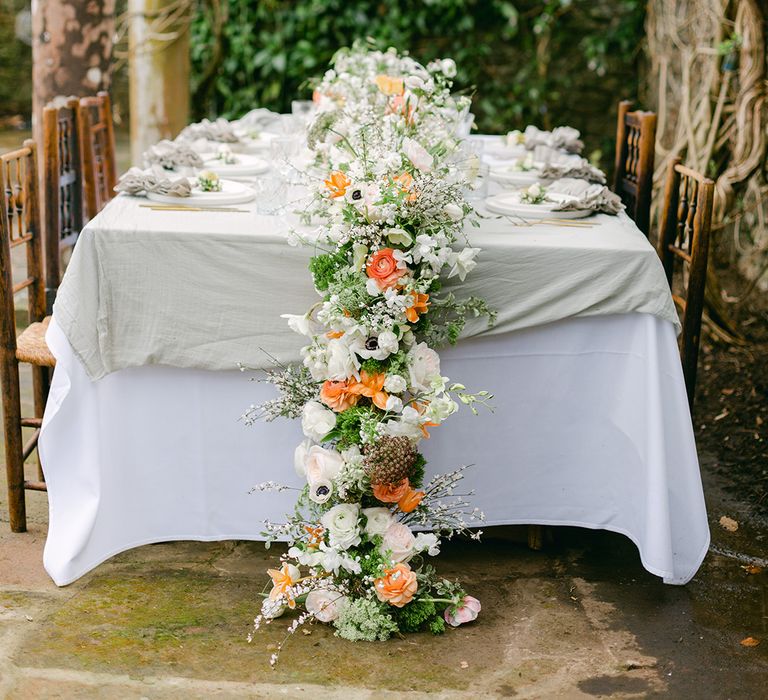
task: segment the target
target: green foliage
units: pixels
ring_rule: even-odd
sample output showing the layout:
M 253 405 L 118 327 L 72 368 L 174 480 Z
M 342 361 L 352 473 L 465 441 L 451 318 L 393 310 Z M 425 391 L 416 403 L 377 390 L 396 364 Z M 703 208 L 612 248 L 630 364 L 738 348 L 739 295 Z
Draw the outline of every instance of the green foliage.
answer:
M 423 485 L 425 473 L 425 468 L 427 461 L 421 453 L 418 453 L 409 477 L 409 482 L 413 488 L 419 489 Z
M 366 419 L 370 419 L 376 410 L 368 406 L 353 406 L 338 414 L 336 424 L 332 432 L 325 436 L 325 440 L 336 439 L 338 449 L 343 450 L 359 443 L 360 439 L 360 432 L 366 422 Z
M 309 269 L 313 277 L 314 284 L 317 290 L 322 291 L 327 290 L 329 285 L 333 280 L 336 274 L 340 268 L 347 265 L 346 261 L 343 256 L 332 254 L 324 254 L 313 257 L 310 261 Z
M 221 0 L 222 15 L 214 16 L 210 0 L 200 0 L 192 26 L 192 58 L 196 116 L 237 116 L 257 105 L 289 112 L 291 99 L 311 97 L 307 78 L 323 74 L 334 51 L 358 38 L 373 37 L 381 45 L 410 51 L 421 62 L 450 55 L 458 64 L 457 88 L 476 93 L 473 108 L 481 131 L 494 134 L 534 123 L 547 128 L 566 122 L 594 136 L 588 148 L 599 147 L 619 97 L 633 97 L 637 80 L 636 62 L 643 34 L 644 0 L 430 0 L 426 2 L 365 0 Z
M 337 629 L 336 634 L 341 637 L 353 641 L 385 641 L 394 633 L 398 633 L 398 626 L 389 614 L 385 612 L 384 605 L 376 601 L 362 598 L 349 602 L 341 611 L 335 623 Z
M 401 632 L 417 632 L 430 624 L 438 615 L 434 602 L 430 601 L 425 601 L 416 599 L 407 605 L 395 611 L 393 615 Z

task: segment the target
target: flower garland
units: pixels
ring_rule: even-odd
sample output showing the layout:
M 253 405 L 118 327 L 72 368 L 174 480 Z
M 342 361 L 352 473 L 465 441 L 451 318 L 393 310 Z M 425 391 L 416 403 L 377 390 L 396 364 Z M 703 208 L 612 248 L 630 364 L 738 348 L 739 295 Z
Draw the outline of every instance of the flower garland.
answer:
M 289 547 L 278 569 L 269 570 L 272 586 L 255 621 L 255 629 L 301 604 L 304 610 L 289 628 L 289 634 L 311 619 L 334 624 L 337 634 L 349 640 L 385 640 L 392 634 L 429 629 L 435 634 L 476 618 L 481 605 L 456 583 L 439 578 L 427 558 L 439 554 L 440 538 L 463 532 L 478 540 L 481 533 L 468 530 L 484 518 L 457 490 L 466 466 L 424 482 L 425 460 L 416 445 L 458 409 L 457 400 L 475 410 L 490 399 L 488 392 L 471 393 L 442 375 L 435 346 L 457 340 L 467 316 L 494 315 L 480 298 L 461 300 L 442 290 L 443 278 L 464 278 L 475 267 L 478 250 L 462 243 L 465 223 L 473 211 L 462 195 L 469 180 L 456 128 L 469 106 L 467 98 L 454 99 L 449 92 L 456 65 L 450 59 L 423 65 L 391 49 L 384 53 L 358 45 L 340 51 L 314 92 L 318 112 L 308 130 L 308 144 L 314 155 L 315 184 L 306 219 L 324 222 L 313 240 L 292 239 L 317 248 L 309 267 L 321 300 L 305 315 L 286 317 L 291 328 L 309 339 L 302 351 L 303 366 L 270 370 L 268 380 L 278 388 L 278 398 L 250 410 L 245 419 L 300 418 L 306 440 L 295 449 L 295 469 L 306 481 L 293 516 L 284 524 L 267 523 L 267 540 L 288 539 Z M 269 482 L 257 490 L 286 489 Z M 276 663 L 282 643 L 270 661 Z

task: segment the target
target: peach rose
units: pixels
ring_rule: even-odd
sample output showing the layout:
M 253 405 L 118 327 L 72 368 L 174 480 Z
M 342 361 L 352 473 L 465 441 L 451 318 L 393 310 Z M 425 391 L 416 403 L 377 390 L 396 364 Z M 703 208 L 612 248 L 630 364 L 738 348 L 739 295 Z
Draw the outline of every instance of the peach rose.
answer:
M 391 248 L 385 248 L 378 251 L 371 256 L 366 266 L 366 270 L 367 276 L 375 281 L 380 290 L 384 290 L 395 286 L 406 270 L 394 257 L 394 250 Z
M 326 380 L 323 385 L 320 394 L 321 401 L 335 412 L 342 412 L 357 404 L 360 397 L 360 393 L 354 390 L 354 379 L 351 385 L 349 380 L 340 381 Z
M 376 484 L 372 485 L 372 491 L 375 498 L 383 503 L 397 503 L 407 495 L 411 489 L 407 478 L 397 484 Z
M 374 581 L 376 594 L 379 600 L 400 608 L 411 602 L 418 589 L 417 574 L 411 570 L 408 564 L 400 563 L 391 569 L 385 570 L 384 575 Z
M 400 510 L 405 513 L 410 513 L 418 507 L 425 496 L 425 492 L 416 490 L 409 487 L 408 491 L 397 503 Z

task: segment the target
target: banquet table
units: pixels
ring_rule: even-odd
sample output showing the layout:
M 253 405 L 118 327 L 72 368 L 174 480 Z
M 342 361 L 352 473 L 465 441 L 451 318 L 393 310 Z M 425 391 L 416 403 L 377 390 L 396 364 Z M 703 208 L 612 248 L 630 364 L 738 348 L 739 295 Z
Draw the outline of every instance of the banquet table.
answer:
M 140 205 L 146 200 L 120 195 L 83 230 L 58 294 L 47 339 L 57 363 L 40 438 L 40 454 L 49 490 L 50 524 L 43 563 L 56 584 L 65 586 L 116 553 L 150 542 L 180 540 L 262 539 L 263 520 L 277 521 L 292 508 L 293 493 L 248 493 L 253 484 L 271 480 L 299 487 L 291 453 L 302 437 L 298 422 L 278 421 L 245 426 L 239 418 L 248 407 L 272 396 L 270 387 L 237 369 L 239 364 L 255 369 L 298 360 L 301 338 L 290 331 L 280 314 L 305 312 L 317 299 L 306 268 L 312 249 L 286 245 L 290 227 L 302 227 L 293 215 L 259 216 L 253 203 L 240 206 L 245 212 L 154 211 Z M 624 534 L 637 545 L 644 568 L 671 584 L 684 584 L 694 575 L 709 546 L 709 533 L 693 434 L 676 342 L 679 324 L 659 260 L 646 239 L 627 216 L 590 216 L 591 227 L 529 226 L 487 214 L 480 204 L 481 226 L 466 230 L 470 243 L 482 249 L 477 268 L 461 287 L 461 294 L 484 296 L 499 313 L 494 327 L 474 319 L 457 345 L 441 351 L 443 373 L 469 387 L 492 391 L 494 411 L 477 417 L 464 410 L 425 444 L 429 475 L 471 463 L 465 482 L 488 525 L 525 523 L 600 528 Z

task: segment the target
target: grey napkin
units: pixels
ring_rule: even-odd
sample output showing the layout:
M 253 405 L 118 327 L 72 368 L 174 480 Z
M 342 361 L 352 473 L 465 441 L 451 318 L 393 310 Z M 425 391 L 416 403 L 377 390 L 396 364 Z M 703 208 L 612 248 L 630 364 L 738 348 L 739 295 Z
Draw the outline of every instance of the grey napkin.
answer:
M 203 161 L 199 154 L 192 149 L 185 141 L 173 142 L 169 140 L 162 140 L 155 145 L 150 147 L 142 156 L 145 167 L 150 167 L 154 165 L 158 165 L 167 170 L 172 170 L 179 167 L 184 167 L 199 168 L 203 167 Z
M 533 150 L 533 161 L 545 163 L 544 167 L 539 170 L 543 178 L 555 180 L 565 178 L 584 179 L 594 183 L 605 184 L 606 180 L 605 174 L 599 169 L 593 166 L 584 158 L 578 155 L 565 153 L 545 145 L 538 145 Z
M 258 108 L 250 111 L 237 120 L 231 123 L 236 127 L 251 130 L 263 130 L 279 121 L 280 115 L 265 108 Z
M 143 192 L 182 197 L 187 197 L 191 195 L 192 185 L 185 176 L 172 181 L 162 170 L 154 169 L 144 170 L 134 167 L 121 176 L 115 188 L 115 192 L 121 192 L 131 195 L 136 195 Z
M 578 198 L 560 205 L 555 209 L 560 211 L 583 210 L 587 209 L 597 212 L 602 212 L 616 215 L 625 208 L 619 197 L 602 184 L 592 183 L 582 179 L 568 178 L 563 178 L 556 181 L 547 187 L 548 192 L 569 195 Z
M 580 153 L 583 149 L 584 145 L 580 138 L 580 132 L 572 127 L 557 127 L 550 132 L 541 130 L 530 124 L 524 132 L 526 149 L 532 150 L 538 145 L 545 145 L 555 149 L 561 149 L 571 153 Z
M 223 118 L 219 118 L 212 122 L 205 118 L 200 122 L 188 126 L 183 129 L 177 137 L 175 141 L 194 141 L 202 138 L 211 141 L 227 143 L 235 143 L 240 141 L 239 137 L 235 134 L 233 124 Z

